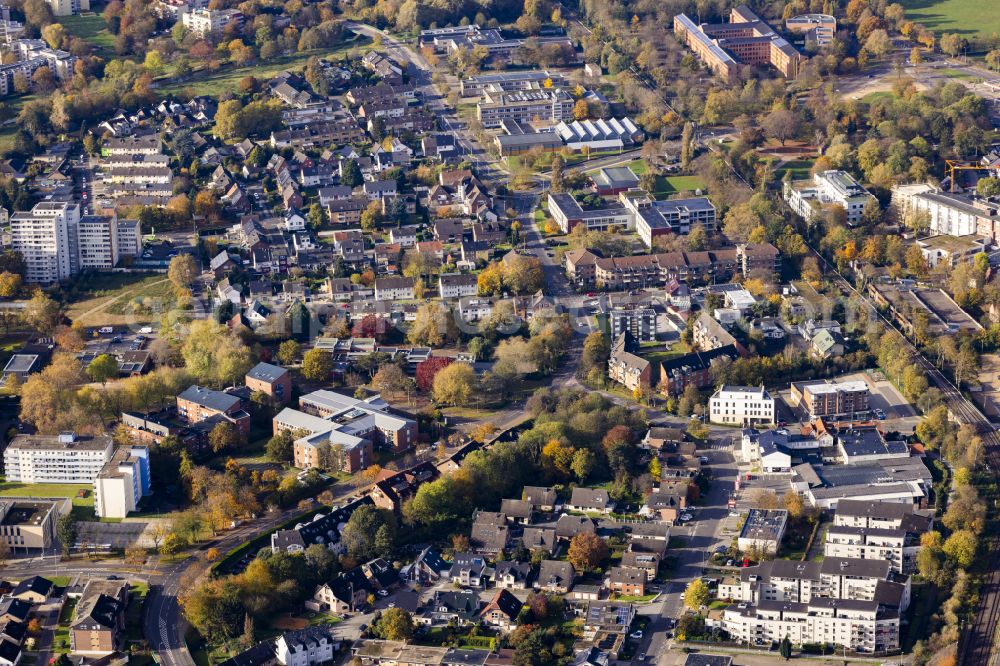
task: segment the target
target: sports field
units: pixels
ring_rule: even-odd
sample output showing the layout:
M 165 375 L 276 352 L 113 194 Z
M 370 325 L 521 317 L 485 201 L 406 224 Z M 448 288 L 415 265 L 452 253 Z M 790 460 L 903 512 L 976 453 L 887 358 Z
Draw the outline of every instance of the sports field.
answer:
M 985 3 L 981 0 L 900 0 L 906 11 L 906 17 L 922 24 L 938 33 L 958 33 L 968 38 L 978 37 L 983 38 L 1000 33 L 1000 14 L 990 2 Z

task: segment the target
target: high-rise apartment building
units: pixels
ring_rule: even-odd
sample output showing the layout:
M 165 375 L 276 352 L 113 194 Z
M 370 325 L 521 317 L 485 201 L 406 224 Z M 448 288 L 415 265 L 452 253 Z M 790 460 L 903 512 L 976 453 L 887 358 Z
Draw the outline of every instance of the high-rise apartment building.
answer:
M 84 269 L 109 270 L 115 267 L 122 256 L 137 256 L 141 251 L 141 228 L 137 220 L 118 220 L 116 216 L 80 215 L 79 204 L 63 202 L 40 202 L 31 211 L 17 212 L 11 218 L 11 247 L 26 259 L 26 282 L 47 284 L 67 279 Z

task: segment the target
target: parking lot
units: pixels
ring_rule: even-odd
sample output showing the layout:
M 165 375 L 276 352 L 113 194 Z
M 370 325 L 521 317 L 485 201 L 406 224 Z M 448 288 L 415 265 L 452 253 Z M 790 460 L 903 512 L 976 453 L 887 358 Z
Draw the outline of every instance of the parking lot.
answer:
M 864 381 L 870 389 L 870 413 L 858 414 L 857 418 L 861 420 L 870 418 L 884 422 L 883 429 L 898 431 L 905 434 L 911 434 L 920 420 L 915 409 L 890 382 L 879 374 L 859 372 L 833 378 L 836 382 Z M 780 399 L 777 406 L 778 420 L 793 424 L 805 424 L 811 421 L 804 406 L 793 406 L 790 396 L 790 389 L 777 390 L 777 395 Z

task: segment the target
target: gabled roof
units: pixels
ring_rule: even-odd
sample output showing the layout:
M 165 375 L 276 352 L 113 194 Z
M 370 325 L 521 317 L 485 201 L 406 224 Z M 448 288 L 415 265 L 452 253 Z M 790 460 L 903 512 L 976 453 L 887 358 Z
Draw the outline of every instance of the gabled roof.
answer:
M 53 582 L 38 575 L 20 581 L 10 594 L 15 597 L 28 592 L 32 592 L 48 597 L 54 586 Z
M 480 614 L 482 616 L 494 610 L 498 610 L 508 617 L 510 621 L 515 621 L 524 604 L 505 588 L 497 591 L 494 597 L 486 606 Z

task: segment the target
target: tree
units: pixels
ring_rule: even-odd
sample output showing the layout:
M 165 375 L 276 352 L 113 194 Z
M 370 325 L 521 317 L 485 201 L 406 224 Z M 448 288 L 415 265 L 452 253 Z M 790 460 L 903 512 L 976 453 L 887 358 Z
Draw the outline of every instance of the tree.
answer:
M 282 342 L 279 346 L 277 357 L 280 362 L 286 366 L 294 364 L 301 354 L 302 347 L 298 341 L 290 339 Z
M 688 584 L 684 596 L 684 602 L 687 607 L 697 611 L 703 606 L 707 606 L 711 596 L 711 592 L 707 584 L 698 577 Z
M 293 458 L 293 438 L 290 431 L 284 430 L 272 436 L 268 441 L 265 447 L 266 452 L 269 459 L 275 462 L 291 462 Z
M 573 455 L 571 466 L 571 470 L 582 484 L 590 475 L 596 464 L 596 457 L 593 452 L 588 449 L 577 449 Z
M 62 314 L 60 305 L 40 290 L 36 290 L 32 297 L 25 306 L 24 313 L 24 319 L 34 329 L 43 334 L 51 334 L 62 319 Z
M 394 363 L 386 363 L 380 367 L 378 371 L 372 379 L 372 384 L 378 391 L 387 393 L 391 395 L 398 393 L 410 393 L 414 384 L 412 380 L 407 376 L 399 366 Z
M 253 360 L 249 349 L 238 336 L 223 325 L 209 319 L 204 319 L 191 322 L 189 333 L 181 348 L 181 355 L 187 368 L 199 381 L 221 385 L 233 384 L 244 376 L 252 368 Z
M 356 160 L 352 159 L 345 160 L 341 168 L 341 184 L 351 187 L 357 187 L 363 183 L 363 176 Z
M 188 289 L 198 277 L 199 273 L 197 265 L 193 256 L 185 253 L 177 256 L 171 259 L 168 269 L 168 278 L 176 291 Z
M 476 373 L 472 366 L 466 363 L 452 363 L 435 373 L 433 381 L 432 397 L 436 403 L 444 405 L 465 405 L 470 402 L 475 392 L 478 383 Z
M 949 33 L 944 35 L 940 39 L 940 47 L 943 52 L 952 56 L 959 56 L 968 46 L 968 41 L 958 33 Z
M 579 121 L 586 120 L 590 114 L 589 103 L 584 99 L 580 99 L 575 102 L 572 112 L 574 119 Z
M 109 354 L 101 354 L 92 360 L 87 367 L 86 371 L 91 380 L 105 385 L 107 381 L 118 376 L 119 370 L 118 362 L 115 357 Z
M 322 349 L 314 348 L 305 353 L 302 364 L 302 374 L 308 379 L 315 381 L 328 381 L 333 369 L 333 358 L 330 353 Z
M 439 301 L 431 301 L 421 305 L 417 311 L 413 322 L 407 334 L 409 342 L 415 345 L 436 347 L 454 340 L 458 337 L 458 332 L 453 315 L 448 305 Z
M 140 546 L 129 546 L 124 550 L 125 561 L 132 566 L 138 567 L 145 563 L 147 557 L 147 553 L 146 549 Z
M 425 360 L 420 362 L 415 369 L 415 379 L 417 387 L 420 391 L 427 393 L 432 391 L 435 377 L 440 370 L 450 365 L 454 361 L 449 357 L 433 356 Z
M 608 546 L 602 538 L 593 533 L 581 532 L 574 536 L 570 543 L 567 558 L 577 572 L 585 572 L 597 568 L 607 559 L 609 553 Z
M 60 545 L 63 556 L 69 556 L 72 548 L 76 543 L 79 531 L 77 519 L 71 512 L 57 519 L 56 534 L 60 542 Z
M 385 640 L 406 641 L 413 637 L 414 629 L 414 625 L 411 614 L 400 608 L 390 608 L 383 612 L 381 616 L 373 628 L 375 633 Z
M 792 645 L 790 640 L 788 636 L 785 636 L 781 641 L 779 646 L 779 650 L 781 657 L 787 661 L 791 658 L 792 650 Z
M 185 544 L 179 535 L 171 532 L 164 537 L 159 547 L 160 554 L 167 556 L 171 556 L 179 552 Z
M 990 177 L 979 178 L 976 186 L 977 192 L 981 197 L 992 197 L 1000 195 L 1000 178 Z
M 234 450 L 240 441 L 240 435 L 233 424 L 228 421 L 222 421 L 215 425 L 209 433 L 209 443 L 213 452 L 218 453 L 225 450 Z
M 970 530 L 958 530 L 950 535 L 942 547 L 944 553 L 950 559 L 959 567 L 964 569 L 969 567 L 974 561 L 978 547 L 978 541 L 976 535 Z
M 362 560 L 367 560 L 377 557 L 391 557 L 397 532 L 397 526 L 394 513 L 369 505 L 360 507 L 353 513 L 345 526 L 341 536 L 342 541 L 350 556 Z
M 12 298 L 16 296 L 22 282 L 21 275 L 7 271 L 5 271 L 0 274 L 0 298 Z
M 772 138 L 779 140 L 783 146 L 787 140 L 797 135 L 800 127 L 800 120 L 798 114 L 788 109 L 777 109 L 766 115 L 761 124 L 766 134 Z

